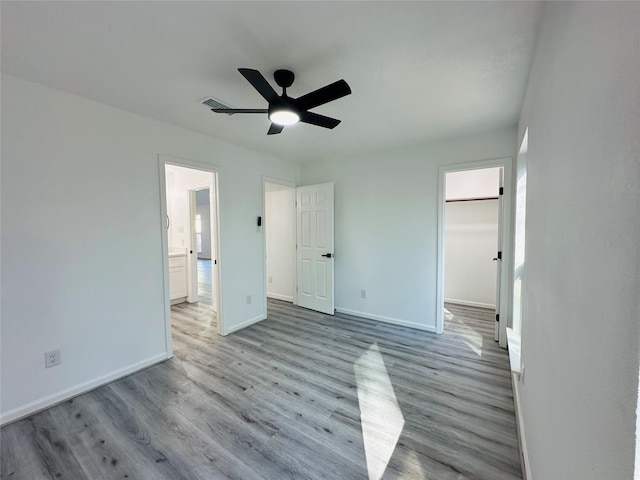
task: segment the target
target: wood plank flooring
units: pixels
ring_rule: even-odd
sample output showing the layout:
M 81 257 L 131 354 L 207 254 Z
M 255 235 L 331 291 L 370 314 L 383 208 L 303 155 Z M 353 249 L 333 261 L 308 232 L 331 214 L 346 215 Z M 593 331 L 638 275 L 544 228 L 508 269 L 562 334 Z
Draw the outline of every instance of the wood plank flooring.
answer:
M 514 479 L 521 478 L 507 354 L 493 340 L 492 312 L 447 305 L 446 333 L 442 336 L 343 315 L 328 316 L 269 299 L 267 320 L 230 336 L 217 336 L 215 316 L 208 312 L 205 295 L 198 306 L 185 304 L 172 307 L 175 358 L 4 427 L 1 431 L 1 479 L 13 479 L 251 479 Z

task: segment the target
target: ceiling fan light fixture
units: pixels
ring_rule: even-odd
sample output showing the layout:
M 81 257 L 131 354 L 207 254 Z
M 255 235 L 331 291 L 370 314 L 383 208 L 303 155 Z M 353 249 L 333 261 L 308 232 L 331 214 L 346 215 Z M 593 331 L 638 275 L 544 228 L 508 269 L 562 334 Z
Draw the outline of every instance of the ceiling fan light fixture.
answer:
M 276 110 L 269 113 L 269 118 L 272 123 L 279 125 L 286 126 L 295 124 L 299 122 L 300 118 L 298 114 L 290 110 L 280 109 L 281 110 Z

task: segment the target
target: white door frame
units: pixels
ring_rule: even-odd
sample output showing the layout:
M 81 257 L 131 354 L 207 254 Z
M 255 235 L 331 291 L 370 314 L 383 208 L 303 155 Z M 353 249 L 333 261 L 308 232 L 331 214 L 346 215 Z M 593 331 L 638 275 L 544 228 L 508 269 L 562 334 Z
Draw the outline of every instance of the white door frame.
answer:
M 212 242 L 216 245 L 218 265 L 216 283 L 218 303 L 217 322 L 217 331 L 218 335 L 224 335 L 224 323 L 222 301 L 221 251 L 220 234 L 219 193 L 219 176 L 221 169 L 217 166 L 163 154 L 158 154 L 158 168 L 160 188 L 160 208 L 163 276 L 164 292 L 165 340 L 167 355 L 170 359 L 173 355 L 169 284 L 168 239 L 166 224 L 167 213 L 165 167 L 167 165 L 174 165 L 213 173 L 213 186 L 215 198 L 216 218 L 216 235 Z
M 444 165 L 439 166 L 438 195 L 437 272 L 436 285 L 436 332 L 440 334 L 444 333 L 444 214 L 446 190 L 446 173 L 450 172 L 498 167 L 503 167 L 504 190 L 503 197 L 503 218 L 498 220 L 502 222 L 502 263 L 500 285 L 500 302 L 499 309 L 501 316 L 499 338 L 499 345 L 506 348 L 506 329 L 511 317 L 511 311 L 509 307 L 511 295 L 511 246 L 511 212 L 513 200 L 512 190 L 513 186 L 513 157 L 502 158 Z
M 296 184 L 288 181 L 263 175 L 262 178 L 262 211 L 263 227 L 261 227 L 264 265 L 264 280 L 263 285 L 264 311 L 266 316 L 267 310 L 267 272 L 266 249 L 266 239 L 265 228 L 263 228 L 266 224 L 266 183 L 275 184 L 293 188 L 295 194 Z M 294 268 L 293 277 L 295 290 L 297 290 L 297 272 L 296 251 L 294 247 L 294 251 L 292 252 Z M 293 244 L 296 245 L 296 234 L 297 230 L 296 219 L 296 205 L 294 200 L 293 211 Z M 294 290 L 293 299 L 293 304 L 296 305 L 298 304 L 297 294 Z

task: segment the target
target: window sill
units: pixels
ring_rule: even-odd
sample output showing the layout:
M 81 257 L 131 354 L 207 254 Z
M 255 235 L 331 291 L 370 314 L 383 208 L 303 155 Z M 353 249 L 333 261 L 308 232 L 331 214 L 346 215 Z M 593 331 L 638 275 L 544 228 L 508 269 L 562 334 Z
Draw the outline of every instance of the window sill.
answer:
M 521 372 L 521 339 L 520 334 L 516 333 L 513 329 L 507 327 L 507 339 L 511 371 L 520 374 Z

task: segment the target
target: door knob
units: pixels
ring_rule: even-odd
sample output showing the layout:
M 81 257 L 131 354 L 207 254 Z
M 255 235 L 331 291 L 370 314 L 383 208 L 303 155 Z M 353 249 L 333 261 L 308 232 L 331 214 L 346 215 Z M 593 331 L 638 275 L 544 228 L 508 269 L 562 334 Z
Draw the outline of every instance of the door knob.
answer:
M 333 258 L 333 255 L 331 253 L 327 253 L 327 254 L 320 255 L 327 258 Z

